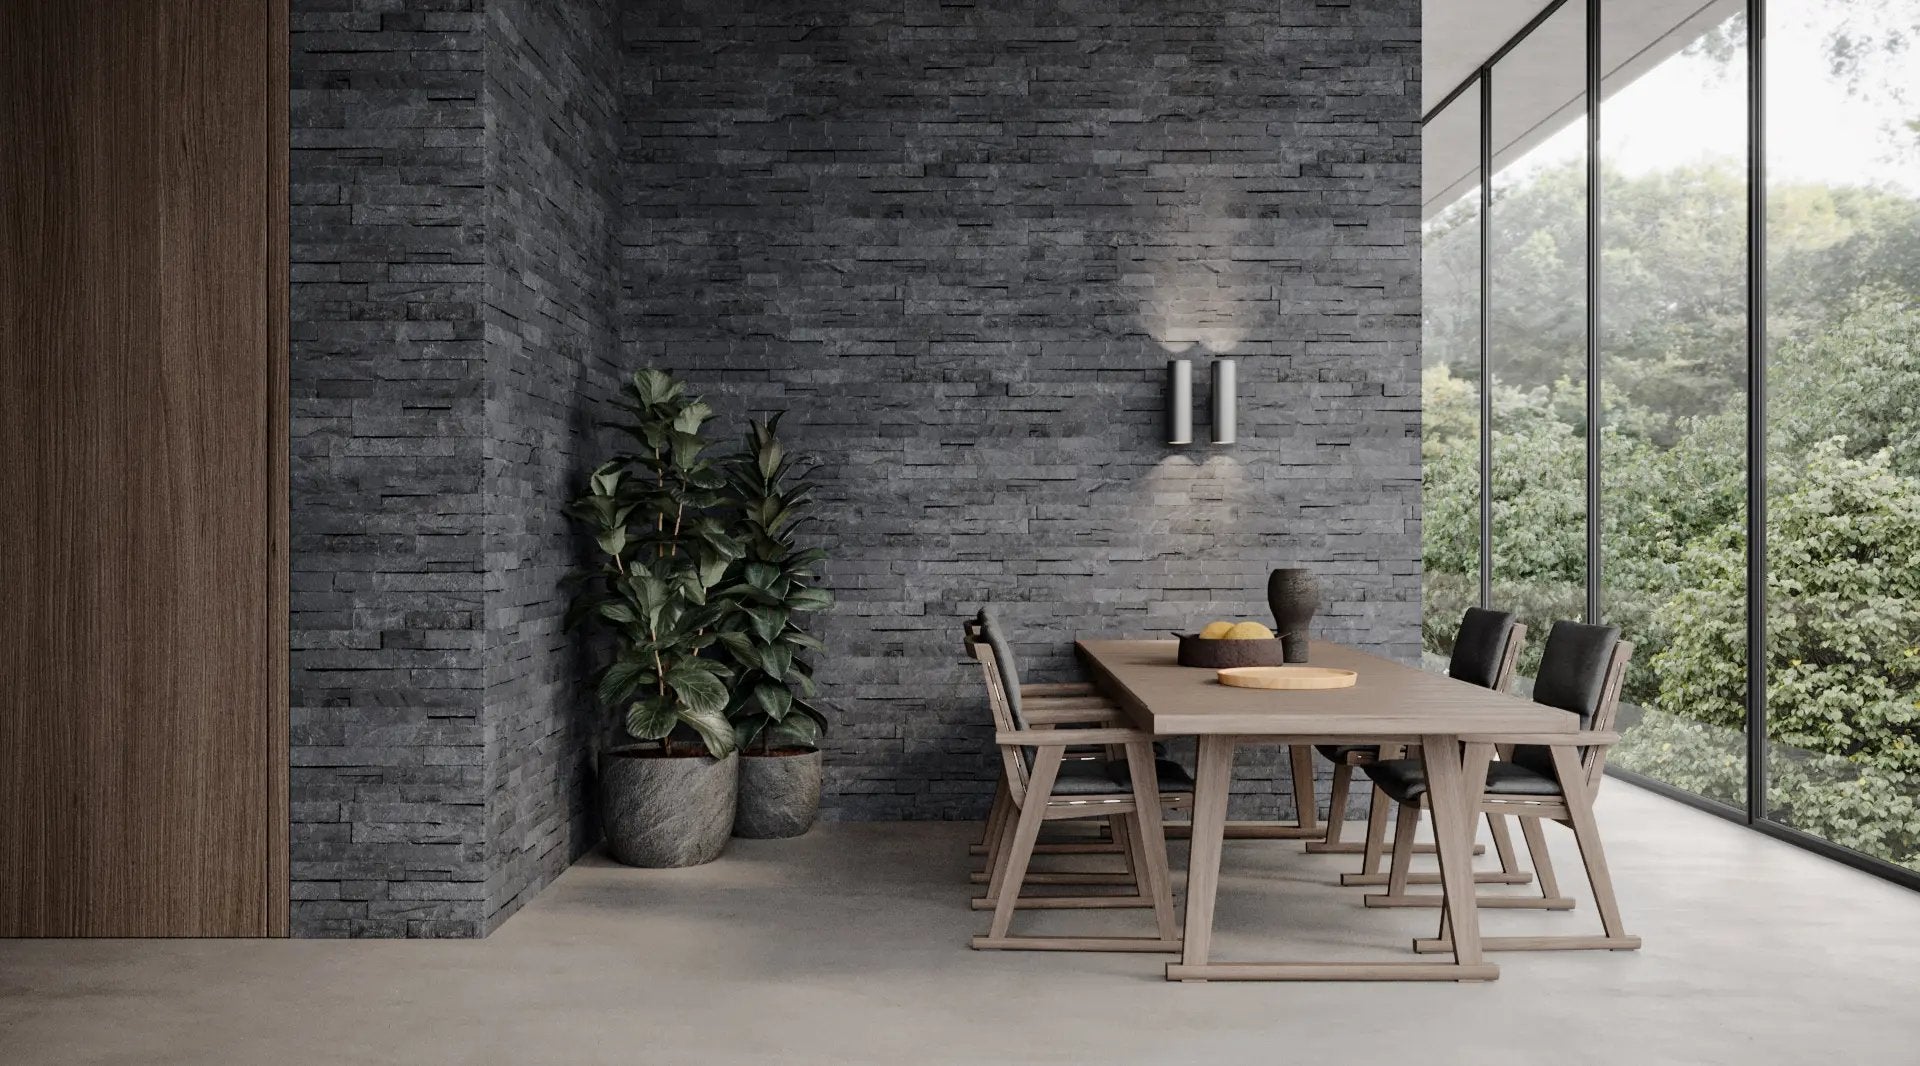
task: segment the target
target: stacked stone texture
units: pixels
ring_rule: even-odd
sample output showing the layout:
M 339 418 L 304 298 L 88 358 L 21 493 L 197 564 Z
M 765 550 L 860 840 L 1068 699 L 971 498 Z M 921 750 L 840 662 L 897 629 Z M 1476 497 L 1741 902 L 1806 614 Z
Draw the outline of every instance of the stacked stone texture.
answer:
M 795 445 L 820 456 L 821 519 L 808 532 L 832 557 L 825 573 L 841 602 L 822 623 L 821 685 L 834 714 L 825 809 L 841 819 L 977 817 L 991 792 L 990 729 L 977 670 L 960 658 L 960 621 L 986 601 L 1003 605 L 1031 680 L 1071 677 L 1074 638 L 1161 635 L 1217 618 L 1265 618 L 1264 579 L 1272 566 L 1309 566 L 1324 590 L 1315 634 L 1418 661 L 1419 5 L 1414 1 L 1297 4 L 1228 0 L 1102 0 L 988 4 L 847 0 L 780 3 L 678 0 L 626 6 L 621 339 L 626 361 L 679 371 L 730 417 L 786 410 Z M 1239 442 L 1171 448 L 1162 442 L 1165 359 L 1194 358 L 1200 398 L 1214 352 L 1239 358 Z M 1249 818 L 1292 815 L 1278 753 L 1243 752 L 1234 811 Z
M 1418 12 L 1415 3 L 1226 3 L 628 3 L 615 36 L 613 0 L 295 0 L 293 16 L 293 924 L 300 935 L 480 936 L 511 913 L 591 841 L 586 760 L 597 724 L 577 685 L 584 668 L 560 632 L 561 573 L 580 551 L 556 511 L 600 448 L 593 425 L 615 370 L 651 362 L 687 374 L 731 417 L 786 409 L 796 445 L 822 456 L 820 542 L 841 604 L 823 622 L 822 682 L 837 719 L 829 757 L 828 814 L 861 818 L 974 816 L 983 808 L 992 771 L 979 680 L 959 658 L 958 621 L 986 600 L 1005 604 L 1033 679 L 1069 677 L 1074 637 L 1153 634 L 1218 617 L 1261 617 L 1264 573 L 1276 564 L 1313 567 L 1327 596 L 1317 632 L 1414 660 L 1418 634 Z M 1204 363 L 1215 350 L 1241 359 L 1240 443 L 1172 449 L 1160 443 L 1163 361 L 1175 353 Z M 1286 815 L 1285 772 L 1271 754 L 1243 759 L 1238 813 Z
M 293 745 L 291 754 L 293 929 L 298 936 L 469 936 L 485 934 L 590 842 L 585 803 L 586 709 L 557 624 L 565 602 L 556 580 L 576 551 L 554 508 L 582 457 L 589 407 L 606 392 L 612 338 L 611 139 L 615 68 L 611 0 L 567 4 L 294 0 L 292 18 Z
M 615 5 L 609 0 L 492 0 L 488 13 L 487 401 L 486 653 L 487 923 L 496 927 L 597 841 L 590 782 L 594 741 L 602 724 L 582 680 L 591 671 L 576 640 L 563 630 L 565 573 L 584 560 L 581 541 L 561 509 L 604 455 L 597 426 L 617 385 L 615 221 L 618 209 L 616 146 L 620 45 Z

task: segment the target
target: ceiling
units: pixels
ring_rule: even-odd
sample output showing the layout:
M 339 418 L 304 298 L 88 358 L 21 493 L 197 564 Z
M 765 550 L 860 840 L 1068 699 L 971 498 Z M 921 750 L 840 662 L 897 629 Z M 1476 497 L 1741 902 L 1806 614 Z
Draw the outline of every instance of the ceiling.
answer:
M 1493 72 L 1491 151 L 1495 173 L 1568 125 L 1583 120 L 1586 109 L 1586 5 L 1575 0 L 1560 9 L 1502 59 Z M 1742 12 L 1743 0 L 1602 0 L 1599 41 L 1602 65 L 1602 100 L 1676 53 L 1712 27 Z M 1424 109 L 1431 110 L 1548 5 L 1551 0 L 1424 0 L 1423 79 Z M 1423 141 L 1423 197 L 1428 218 L 1479 184 L 1479 98 L 1471 96 L 1432 118 Z
M 1543 9 L 1550 0 L 1423 0 L 1423 111 L 1429 110 Z

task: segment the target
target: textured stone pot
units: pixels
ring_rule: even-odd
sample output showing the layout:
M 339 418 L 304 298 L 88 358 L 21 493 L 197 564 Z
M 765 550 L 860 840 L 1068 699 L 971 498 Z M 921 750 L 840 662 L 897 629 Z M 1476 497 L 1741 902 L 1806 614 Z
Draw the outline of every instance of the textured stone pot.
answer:
M 745 755 L 740 762 L 738 809 L 733 828 L 734 835 L 746 838 L 762 839 L 794 837 L 804 834 L 812 825 L 819 809 L 823 772 L 823 755 L 816 750 Z
M 601 764 L 600 786 L 603 821 L 609 851 L 617 861 L 633 866 L 655 868 L 691 866 L 711 862 L 720 855 L 730 836 L 735 816 L 739 776 L 739 760 L 737 754 L 718 760 L 707 757 L 662 757 L 653 748 L 620 748 L 609 751 Z
M 1277 635 L 1283 644 L 1285 663 L 1304 663 L 1308 661 L 1308 636 L 1309 624 L 1319 605 L 1319 590 L 1317 582 L 1309 570 L 1295 568 L 1282 568 L 1271 571 L 1267 589 L 1268 600 L 1275 619 Z

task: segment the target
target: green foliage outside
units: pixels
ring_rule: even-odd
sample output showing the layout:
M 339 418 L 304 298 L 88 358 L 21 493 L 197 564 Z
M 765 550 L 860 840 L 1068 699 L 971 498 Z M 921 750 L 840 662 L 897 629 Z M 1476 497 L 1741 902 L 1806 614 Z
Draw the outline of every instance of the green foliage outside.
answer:
M 1771 188 L 1768 277 L 1769 814 L 1802 830 L 1920 870 L 1920 203 L 1896 190 L 1804 186 Z M 1744 798 L 1746 671 L 1746 443 L 1744 189 L 1737 171 L 1700 166 L 1642 177 L 1605 176 L 1602 492 L 1605 614 L 1638 645 L 1622 722 L 1633 723 L 1614 763 L 1735 804 Z M 1495 361 L 1493 460 L 1494 602 L 1535 625 L 1583 612 L 1585 397 L 1576 375 L 1584 360 L 1584 307 L 1565 298 L 1583 271 L 1584 169 L 1564 166 L 1496 194 L 1499 224 L 1524 238 L 1493 245 L 1511 261 L 1497 266 L 1489 342 Z M 1427 650 L 1444 655 L 1462 609 L 1477 599 L 1478 383 L 1464 377 L 1479 361 L 1470 257 L 1479 238 L 1471 215 L 1443 215 L 1429 228 L 1427 368 L 1423 379 Z M 1529 672 L 1546 631 L 1536 627 Z

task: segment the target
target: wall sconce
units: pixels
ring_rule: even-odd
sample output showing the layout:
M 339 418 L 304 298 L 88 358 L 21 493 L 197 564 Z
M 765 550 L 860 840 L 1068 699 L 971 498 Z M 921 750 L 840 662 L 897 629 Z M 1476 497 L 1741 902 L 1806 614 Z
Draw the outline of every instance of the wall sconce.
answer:
M 1186 359 L 1176 359 L 1168 361 L 1168 377 L 1166 399 L 1166 442 L 1171 445 L 1184 445 L 1192 442 L 1192 370 L 1191 361 Z
M 1236 441 L 1237 389 L 1237 377 L 1236 362 L 1230 359 L 1218 359 L 1213 362 L 1212 383 L 1212 441 L 1216 444 L 1232 444 Z

